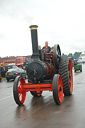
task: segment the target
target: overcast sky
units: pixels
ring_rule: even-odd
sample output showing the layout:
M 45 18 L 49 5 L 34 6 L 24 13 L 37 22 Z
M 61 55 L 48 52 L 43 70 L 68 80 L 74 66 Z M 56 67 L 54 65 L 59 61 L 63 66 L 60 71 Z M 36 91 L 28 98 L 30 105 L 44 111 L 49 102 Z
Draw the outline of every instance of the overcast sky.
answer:
M 84 52 L 85 50 L 85 0 L 0 0 L 0 55 L 1 57 L 8 56 L 17 56 L 31 55 L 32 53 L 31 36 L 29 26 L 32 25 L 38 25 L 38 43 L 43 47 L 45 43 L 45 41 L 48 41 L 50 46 L 54 46 L 54 44 L 59 44 L 61 49 L 61 52 L 67 54 L 72 52 L 73 54 L 75 51 L 79 52 Z

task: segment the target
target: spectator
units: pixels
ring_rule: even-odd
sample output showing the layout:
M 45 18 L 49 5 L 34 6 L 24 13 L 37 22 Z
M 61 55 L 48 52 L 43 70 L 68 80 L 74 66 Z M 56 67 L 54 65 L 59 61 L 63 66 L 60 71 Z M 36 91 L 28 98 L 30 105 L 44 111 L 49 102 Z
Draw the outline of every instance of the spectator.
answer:
M 54 47 L 52 47 L 50 51 L 52 54 L 54 51 Z
M 41 46 L 39 44 L 38 49 L 41 50 Z
M 39 53 L 40 61 L 41 59 L 41 46 L 40 45 L 38 47 Z

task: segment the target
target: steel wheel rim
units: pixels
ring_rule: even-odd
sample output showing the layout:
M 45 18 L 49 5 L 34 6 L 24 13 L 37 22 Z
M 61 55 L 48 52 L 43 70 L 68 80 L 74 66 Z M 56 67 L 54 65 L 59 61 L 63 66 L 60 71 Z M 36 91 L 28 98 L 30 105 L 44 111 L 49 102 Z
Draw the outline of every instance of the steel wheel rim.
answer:
M 18 83 L 18 97 L 20 102 L 23 103 L 24 103 L 26 96 L 26 91 L 24 91 L 22 84 L 24 81 L 22 81 L 21 77 Z
M 73 74 L 72 70 L 73 66 L 71 60 L 69 60 L 68 67 L 68 78 L 70 90 L 71 94 L 73 91 Z
M 61 103 L 63 100 L 63 87 L 62 80 L 61 76 L 59 76 L 58 81 L 58 94 L 59 102 Z

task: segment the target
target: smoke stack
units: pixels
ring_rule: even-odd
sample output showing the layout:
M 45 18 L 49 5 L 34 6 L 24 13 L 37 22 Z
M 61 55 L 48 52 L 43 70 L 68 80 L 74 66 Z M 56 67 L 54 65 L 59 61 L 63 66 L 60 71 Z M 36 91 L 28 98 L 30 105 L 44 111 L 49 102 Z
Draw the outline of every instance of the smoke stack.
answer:
M 39 55 L 38 44 L 37 31 L 38 26 L 36 25 L 32 25 L 29 27 L 31 31 L 31 35 L 32 45 L 33 54 L 32 55 L 32 59 L 39 59 Z

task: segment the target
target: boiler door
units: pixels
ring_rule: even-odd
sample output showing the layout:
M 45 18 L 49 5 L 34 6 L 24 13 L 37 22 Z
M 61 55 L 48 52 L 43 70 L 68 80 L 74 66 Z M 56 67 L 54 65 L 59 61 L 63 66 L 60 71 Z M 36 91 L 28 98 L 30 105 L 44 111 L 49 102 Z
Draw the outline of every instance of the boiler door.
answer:
M 28 80 L 29 78 L 33 81 L 37 81 L 42 80 L 44 76 L 45 76 L 47 72 L 47 68 L 45 64 L 41 61 L 35 61 L 31 62 L 28 66 L 27 70 Z

